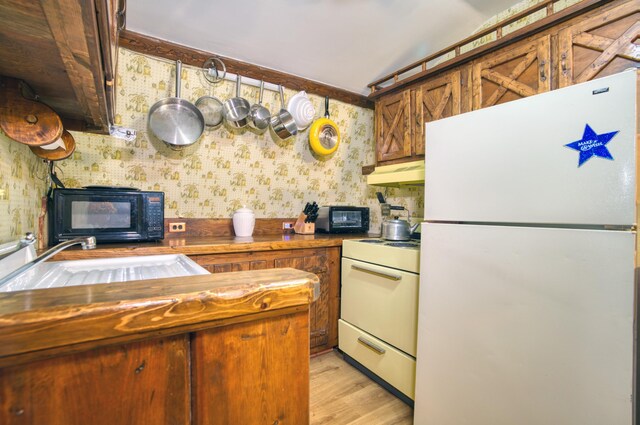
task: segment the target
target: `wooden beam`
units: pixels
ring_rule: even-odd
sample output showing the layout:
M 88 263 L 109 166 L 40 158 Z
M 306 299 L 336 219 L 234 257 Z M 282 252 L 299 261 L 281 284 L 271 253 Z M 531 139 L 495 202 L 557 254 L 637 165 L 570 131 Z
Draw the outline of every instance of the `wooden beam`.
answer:
M 332 99 L 370 109 L 374 109 L 374 103 L 365 96 L 321 83 L 285 73 L 283 72 L 221 56 L 214 53 L 204 51 L 181 45 L 128 30 L 123 30 L 119 36 L 120 46 L 136 52 L 173 60 L 179 59 L 186 64 L 198 67 L 202 67 L 206 59 L 216 56 L 223 60 L 228 72 L 276 84 L 281 84 L 287 88 L 297 90 L 303 90 L 310 94 L 322 96 L 328 96 Z

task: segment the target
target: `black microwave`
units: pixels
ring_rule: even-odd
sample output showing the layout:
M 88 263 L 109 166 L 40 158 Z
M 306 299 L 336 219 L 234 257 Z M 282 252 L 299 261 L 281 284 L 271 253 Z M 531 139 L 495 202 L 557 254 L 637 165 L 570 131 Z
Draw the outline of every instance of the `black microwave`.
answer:
M 93 186 L 82 189 L 54 189 L 49 202 L 49 241 L 51 245 L 70 239 L 82 236 L 95 236 L 98 242 L 152 241 L 164 239 L 164 192 L 140 191 L 133 188 L 121 188 Z
M 339 206 L 323 206 L 318 209 L 318 214 L 315 225 L 317 232 L 334 233 L 366 233 L 369 229 L 369 207 Z

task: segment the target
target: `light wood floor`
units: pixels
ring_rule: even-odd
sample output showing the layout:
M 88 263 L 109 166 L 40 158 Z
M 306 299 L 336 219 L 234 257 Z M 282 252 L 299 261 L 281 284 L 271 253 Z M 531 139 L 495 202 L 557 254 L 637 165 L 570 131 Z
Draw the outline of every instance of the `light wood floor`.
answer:
M 337 352 L 330 352 L 311 359 L 310 370 L 310 395 L 311 425 L 329 424 L 334 425 L 409 425 L 413 423 L 413 410 L 383 388 L 347 363 L 342 358 Z

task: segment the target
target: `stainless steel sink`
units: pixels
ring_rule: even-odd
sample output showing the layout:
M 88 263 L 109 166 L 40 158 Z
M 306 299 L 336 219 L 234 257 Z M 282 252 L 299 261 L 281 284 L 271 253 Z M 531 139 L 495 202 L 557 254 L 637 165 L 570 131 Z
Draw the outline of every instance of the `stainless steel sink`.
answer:
M 52 262 L 44 262 L 39 264 L 1 287 L 0 292 L 6 292 L 80 285 L 120 282 L 161 278 L 167 278 L 194 275 L 209 274 L 209 272 L 184 255 L 180 254 L 144 256 Z

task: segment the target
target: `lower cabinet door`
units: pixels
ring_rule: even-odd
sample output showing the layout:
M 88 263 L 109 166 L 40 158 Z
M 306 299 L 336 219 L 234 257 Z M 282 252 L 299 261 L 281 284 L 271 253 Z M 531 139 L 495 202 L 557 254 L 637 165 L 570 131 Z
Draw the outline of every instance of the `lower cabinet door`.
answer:
M 341 319 L 339 323 L 339 348 L 358 362 L 413 400 L 415 383 L 415 366 L 416 362 L 414 358 L 391 346 Z

